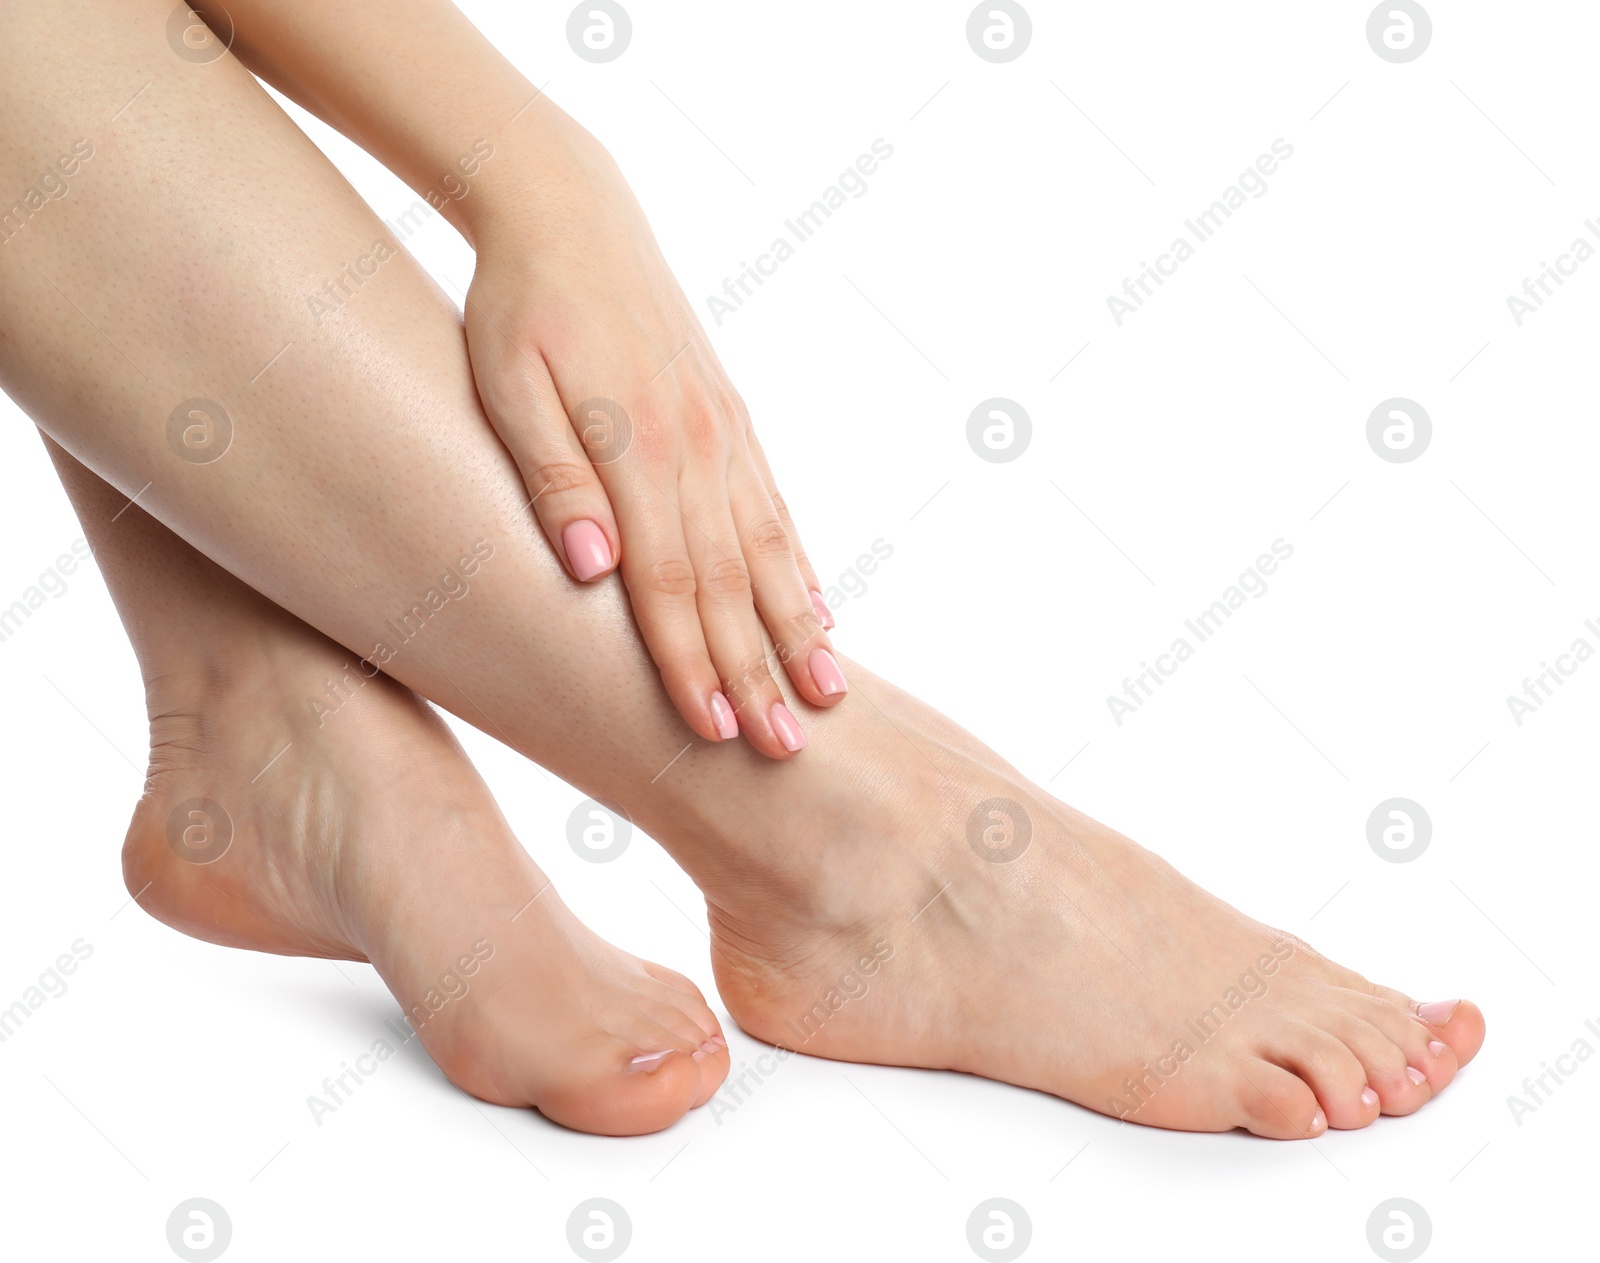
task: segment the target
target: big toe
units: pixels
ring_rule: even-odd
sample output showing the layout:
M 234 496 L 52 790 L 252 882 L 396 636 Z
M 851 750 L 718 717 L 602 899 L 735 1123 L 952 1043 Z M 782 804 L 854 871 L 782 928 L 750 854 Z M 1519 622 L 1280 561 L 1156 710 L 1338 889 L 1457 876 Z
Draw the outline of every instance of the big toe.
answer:
M 578 1131 L 611 1136 L 643 1135 L 668 1128 L 698 1103 L 704 1092 L 700 1062 L 691 1053 L 672 1048 L 641 1052 L 618 1041 L 607 1040 L 604 1052 L 591 1060 L 587 1070 L 572 1070 L 559 1082 L 543 1086 L 532 1096 L 535 1107 L 550 1120 Z
M 1465 1065 L 1473 1059 L 1482 1046 L 1486 1032 L 1486 1023 L 1481 1010 L 1469 1000 L 1449 1000 L 1419 1003 L 1414 1010 L 1415 1016 L 1439 1040 L 1445 1043 L 1454 1054 L 1458 1065 Z

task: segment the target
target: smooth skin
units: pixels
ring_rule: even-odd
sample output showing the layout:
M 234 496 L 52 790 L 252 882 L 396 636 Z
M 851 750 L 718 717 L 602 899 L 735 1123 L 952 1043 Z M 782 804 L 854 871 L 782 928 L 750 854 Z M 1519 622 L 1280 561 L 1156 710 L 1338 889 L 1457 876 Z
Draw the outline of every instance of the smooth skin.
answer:
M 352 7 L 318 0 L 230 0 L 196 6 L 247 67 L 371 151 L 450 220 L 477 251 L 478 266 L 465 303 L 466 336 L 478 391 L 495 429 L 518 463 L 537 521 L 572 577 L 589 582 L 620 568 L 641 634 L 681 715 L 699 736 L 716 741 L 741 732 L 760 751 L 780 760 L 797 754 L 805 738 L 773 681 L 762 638 L 770 635 L 792 686 L 811 707 L 841 702 L 848 688 L 826 633 L 832 618 L 741 400 L 668 266 L 630 189 L 607 152 L 512 65 L 445 0 L 372 0 Z
M 447 726 L 424 701 L 380 672 L 331 699 L 325 682 L 340 675 L 350 654 L 210 562 L 51 442 L 45 440 L 141 662 L 151 728 L 150 771 L 122 850 L 126 883 L 146 911 L 195 938 L 251 950 L 371 962 L 392 991 L 426 1050 L 457 1086 L 498 1105 L 535 1108 L 575 1130 L 622 1135 L 660 1130 L 708 1099 L 727 1074 L 728 1056 L 720 1025 L 692 981 L 613 947 L 578 922 L 514 836 Z M 225 836 L 226 848 L 212 859 L 209 848 Z
M 101 4 L 70 51 L 57 46 L 49 5 L 20 14 L 0 67 L 29 88 L 0 124 L 0 176 L 19 186 L 60 146 L 92 131 L 98 151 L 66 197 L 49 205 L 0 251 L 0 381 L 37 423 L 69 452 L 212 560 L 358 657 L 379 656 L 387 673 L 628 814 L 673 855 L 706 894 L 718 988 L 735 1022 L 757 1037 L 838 1059 L 962 1070 L 1032 1087 L 1149 1125 L 1296 1138 L 1416 1110 L 1482 1046 L 1483 1015 L 1468 1001 L 1423 1006 L 1230 909 L 1134 843 L 1052 798 L 959 728 L 858 665 L 845 663 L 857 703 L 824 710 L 786 693 L 811 742 L 803 758 L 776 762 L 744 744 L 695 740 L 664 691 L 617 582 L 577 585 L 555 561 L 530 514 L 521 474 L 479 405 L 459 316 L 406 255 L 397 252 L 322 324 L 306 316 L 305 295 L 383 232 L 369 210 L 230 57 L 199 70 L 174 60 L 162 37 L 159 4 Z M 224 401 L 234 421 L 233 445 L 210 464 L 187 461 L 167 439 L 174 405 L 195 395 Z M 404 640 L 394 629 L 447 569 L 479 544 L 492 550 L 465 595 L 422 617 Z M 1009 826 L 979 808 L 1004 798 L 1031 821 L 1031 845 L 1008 863 L 969 839 L 969 827 L 1003 845 Z M 1189 1024 L 1209 1012 L 1215 1029 L 1165 1074 Z M 310 212 L 288 219 L 278 209 L 285 188 Z M 146 82 L 151 85 L 114 124 L 102 123 Z

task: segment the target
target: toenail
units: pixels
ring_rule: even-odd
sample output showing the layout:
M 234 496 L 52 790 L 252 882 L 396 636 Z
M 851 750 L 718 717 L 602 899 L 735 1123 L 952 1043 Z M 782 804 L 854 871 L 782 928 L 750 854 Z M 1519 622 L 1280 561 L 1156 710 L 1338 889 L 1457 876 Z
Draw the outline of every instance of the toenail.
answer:
M 1433 1025 L 1442 1025 L 1447 1024 L 1461 1000 L 1449 1000 L 1418 1004 L 1416 1012 L 1421 1019 Z
M 1429 1042 L 1428 1048 L 1431 1054 L 1437 1057 L 1443 1055 L 1447 1050 L 1447 1046 L 1441 1041 L 1434 1040 Z
M 1310 1122 L 1310 1133 L 1318 1133 L 1324 1130 L 1327 1124 L 1324 1112 L 1319 1108 Z
M 1427 1082 L 1426 1075 L 1421 1071 L 1413 1067 L 1407 1066 L 1406 1073 L 1413 1083 L 1420 1086 Z
M 1379 1101 L 1378 1094 L 1369 1086 L 1363 1088 L 1360 1098 L 1364 1106 L 1369 1109 L 1377 1105 Z
M 713 692 L 709 700 L 709 704 L 715 726 L 721 740 L 728 740 L 737 736 L 739 731 L 737 719 L 732 707 L 722 692 Z
M 769 719 L 772 727 L 785 749 L 791 753 L 797 752 L 806 746 L 807 740 L 802 729 L 793 715 L 783 703 L 774 703 L 769 713 Z
M 820 647 L 811 652 L 808 659 L 808 665 L 813 680 L 822 696 L 831 696 L 847 692 L 847 683 L 836 660 L 828 650 Z
M 714 1035 L 706 1041 L 704 1046 L 714 1051 L 719 1051 L 727 1046 L 724 1038 L 719 1035 Z
M 645 1053 L 635 1057 L 628 1064 L 627 1069 L 631 1072 L 638 1072 L 651 1073 L 659 1069 L 669 1057 L 673 1055 L 674 1050 L 668 1050 L 657 1052 Z
M 725 1046 L 719 1037 L 712 1037 L 700 1046 L 692 1055 L 696 1061 L 702 1060 L 708 1056 L 712 1055 Z

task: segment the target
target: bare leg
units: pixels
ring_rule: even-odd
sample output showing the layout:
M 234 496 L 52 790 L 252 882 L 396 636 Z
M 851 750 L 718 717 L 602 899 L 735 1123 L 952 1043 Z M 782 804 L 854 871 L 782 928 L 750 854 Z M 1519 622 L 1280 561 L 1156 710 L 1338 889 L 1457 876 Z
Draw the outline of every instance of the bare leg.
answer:
M 199 79 L 169 56 L 154 3 L 93 7 L 70 51 L 57 49 L 47 5 L 21 14 L 0 57 L 0 72 L 50 86 L 0 124 L 0 171 L 24 180 L 41 137 L 106 136 L 67 199 L 48 204 L 0 254 L 0 379 L 46 431 L 191 543 L 286 609 L 595 795 L 623 807 L 682 863 L 708 897 L 722 995 L 745 1030 L 826 1056 L 972 1070 L 1162 1126 L 1298 1137 L 1419 1108 L 1482 1044 L 1483 1019 L 1469 1003 L 1424 1010 L 1232 910 L 1126 839 L 1049 798 L 968 735 L 858 666 L 846 665 L 858 702 L 821 713 L 789 697 L 812 741 L 800 758 L 774 765 L 745 749 L 695 742 L 667 704 L 614 582 L 577 591 L 536 538 L 516 471 L 479 412 L 456 314 L 403 254 L 390 259 L 320 324 L 306 313 L 305 295 L 384 236 L 381 225 L 243 73 L 224 58 Z M 222 401 L 233 418 L 233 446 L 213 463 L 188 463 L 168 441 L 170 413 L 190 395 Z M 992 863 L 981 838 L 1005 835 L 992 803 L 1029 825 L 1031 845 L 1011 863 Z M 447 570 L 475 547 L 491 551 L 463 596 L 427 606 Z M 1186 1024 L 1219 1005 L 1210 1036 L 1185 1038 Z M 101 123 L 148 81 L 151 85 L 115 124 Z M 283 215 L 285 189 L 305 214 Z
M 585 1130 L 625 1135 L 660 1129 L 708 1098 L 727 1071 L 727 1056 L 716 1019 L 688 979 L 611 947 L 577 922 L 518 843 L 448 729 L 425 703 L 381 673 L 361 682 L 327 722 L 319 724 L 309 704 L 350 655 L 204 558 L 47 440 L 140 659 L 151 720 L 151 767 L 123 849 L 127 884 L 147 911 L 186 933 L 218 943 L 285 954 L 371 961 L 398 999 L 416 1036 L 456 1084 L 499 1105 L 534 1105 L 556 1121 Z M 354 1085 L 334 1082 L 324 1106 L 332 1110 Z M 392 1049 L 407 1036 L 397 1026 L 383 1036 Z

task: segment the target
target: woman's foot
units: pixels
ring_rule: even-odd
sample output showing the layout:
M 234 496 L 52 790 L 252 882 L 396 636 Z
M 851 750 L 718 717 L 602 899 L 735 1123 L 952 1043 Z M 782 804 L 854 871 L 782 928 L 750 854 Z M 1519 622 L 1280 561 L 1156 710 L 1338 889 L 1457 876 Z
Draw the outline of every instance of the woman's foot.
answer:
M 807 769 L 784 769 L 794 779 L 827 762 L 829 773 L 787 782 L 806 796 L 805 812 L 773 811 L 742 878 L 708 891 L 718 986 L 732 1016 L 749 1034 L 789 1048 L 837 1059 L 965 1071 L 1048 1092 L 1130 1121 L 1186 1130 L 1218 1131 L 1241 1127 L 1268 1138 L 1300 1138 L 1414 1111 L 1446 1086 L 1483 1043 L 1484 1017 L 1469 1001 L 1419 1005 L 1328 960 L 1297 939 L 1253 921 L 1189 882 L 1161 859 L 1038 790 L 965 733 L 913 699 L 853 668 L 883 725 L 881 733 L 816 724 Z
M 150 775 L 123 848 L 125 877 L 142 908 L 183 932 L 217 943 L 276 953 L 371 961 L 397 998 L 427 1050 L 453 1082 L 482 1099 L 508 1106 L 532 1106 L 559 1123 L 591 1133 L 638 1134 L 665 1128 L 710 1096 L 727 1073 L 728 1057 L 716 1018 L 688 979 L 612 947 L 576 921 L 514 838 L 486 788 L 442 721 L 414 695 L 381 675 L 363 680 L 351 655 L 280 613 L 205 640 L 230 646 L 228 660 L 153 678 L 147 687 L 152 733 Z M 348 701 L 328 694 L 328 680 L 345 680 Z

